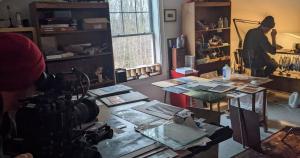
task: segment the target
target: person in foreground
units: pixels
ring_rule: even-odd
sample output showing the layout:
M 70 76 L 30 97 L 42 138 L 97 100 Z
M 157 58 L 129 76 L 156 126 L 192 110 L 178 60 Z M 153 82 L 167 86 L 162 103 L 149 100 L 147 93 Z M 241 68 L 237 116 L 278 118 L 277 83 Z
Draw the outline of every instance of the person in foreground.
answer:
M 268 54 L 269 53 L 274 54 L 276 53 L 276 49 L 281 49 L 282 47 L 278 45 L 277 46 L 276 39 L 277 32 L 275 28 L 274 30 L 275 24 L 275 22 L 273 17 L 272 16 L 268 16 L 264 18 L 264 19 L 260 24 L 259 28 L 250 29 L 247 33 L 245 37 L 244 45 L 243 49 L 245 54 L 244 59 L 244 60 L 248 61 L 249 65 L 247 67 L 251 68 L 251 74 L 252 76 L 261 77 L 267 77 L 269 76 L 277 69 L 278 65 L 275 60 L 271 58 Z M 271 36 L 272 42 L 270 43 L 266 35 L 270 32 L 271 30 Z
M 19 101 L 25 98 L 34 94 L 35 88 L 35 82 L 39 79 L 41 75 L 45 70 L 45 62 L 42 54 L 37 46 L 29 39 L 21 35 L 12 33 L 0 33 L 0 77 L 0 143 L 0 156 L 1 158 L 5 157 L 3 153 L 3 141 L 10 137 L 14 134 L 16 128 L 15 126 L 14 115 L 20 107 Z M 14 158 L 31 158 L 33 157 L 29 152 L 24 154 L 18 155 Z

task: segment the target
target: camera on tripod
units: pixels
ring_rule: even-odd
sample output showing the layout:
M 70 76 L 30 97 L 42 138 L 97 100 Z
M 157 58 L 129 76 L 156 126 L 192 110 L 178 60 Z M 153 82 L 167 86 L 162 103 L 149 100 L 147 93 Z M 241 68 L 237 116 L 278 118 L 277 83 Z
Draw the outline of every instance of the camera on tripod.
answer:
M 103 139 L 112 138 L 113 132 L 111 128 L 105 124 L 96 121 L 100 110 L 96 103 L 96 99 L 93 97 L 89 97 L 86 95 L 90 85 L 89 79 L 87 75 L 76 69 L 72 69 L 72 72 L 54 75 L 49 75 L 43 74 L 37 85 L 38 89 L 41 93 L 21 101 L 24 106 L 17 112 L 15 117 L 16 123 L 16 135 L 10 139 L 5 141 L 5 151 L 11 154 L 15 154 L 28 152 L 32 153 L 34 157 L 43 158 L 70 158 L 74 157 L 79 158 L 83 157 L 88 158 L 97 158 L 101 157 L 100 153 L 93 146 Z M 71 75 L 75 76 L 75 80 L 71 81 L 64 80 L 67 75 Z

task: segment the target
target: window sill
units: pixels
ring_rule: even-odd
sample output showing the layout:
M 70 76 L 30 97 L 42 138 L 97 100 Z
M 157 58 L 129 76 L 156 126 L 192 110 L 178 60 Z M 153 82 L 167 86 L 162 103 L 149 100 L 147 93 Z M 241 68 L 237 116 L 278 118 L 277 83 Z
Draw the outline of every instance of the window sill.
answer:
M 150 78 L 154 76 L 157 76 L 162 74 L 161 71 L 161 65 L 159 64 L 152 64 L 154 65 L 142 66 L 135 68 L 127 69 L 126 72 L 127 77 L 127 81 L 138 80 L 140 80 Z

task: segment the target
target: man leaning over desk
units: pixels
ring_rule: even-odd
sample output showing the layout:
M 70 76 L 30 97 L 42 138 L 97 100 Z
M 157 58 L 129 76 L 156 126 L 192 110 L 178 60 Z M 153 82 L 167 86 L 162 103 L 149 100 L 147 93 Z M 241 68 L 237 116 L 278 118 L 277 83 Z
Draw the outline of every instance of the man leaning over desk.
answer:
M 276 44 L 276 37 L 277 33 L 276 29 L 272 29 L 275 27 L 275 22 L 273 17 L 271 16 L 267 16 L 260 24 L 259 28 L 250 29 L 247 33 L 245 38 L 243 50 L 244 50 L 244 55 L 246 56 L 243 56 L 245 63 L 246 67 L 252 68 L 251 69 L 251 74 L 252 76 L 261 77 L 267 77 L 273 73 L 276 69 L 278 65 L 275 60 L 271 58 L 268 54 L 269 53 L 274 54 L 276 53 L 276 49 L 281 49 L 282 47 Z M 272 43 L 270 43 L 266 35 L 266 34 L 270 32 L 271 30 L 271 33 Z

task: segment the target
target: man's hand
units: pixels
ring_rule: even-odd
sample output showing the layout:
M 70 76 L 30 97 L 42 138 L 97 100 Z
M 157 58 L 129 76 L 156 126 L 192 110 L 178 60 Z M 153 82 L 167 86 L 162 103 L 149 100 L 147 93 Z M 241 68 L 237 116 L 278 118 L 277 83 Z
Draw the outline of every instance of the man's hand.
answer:
M 273 38 L 275 38 L 277 34 L 277 30 L 276 29 L 272 29 L 271 36 Z
M 33 155 L 29 153 L 25 153 L 27 154 L 22 154 L 15 157 L 16 158 L 33 158 Z

